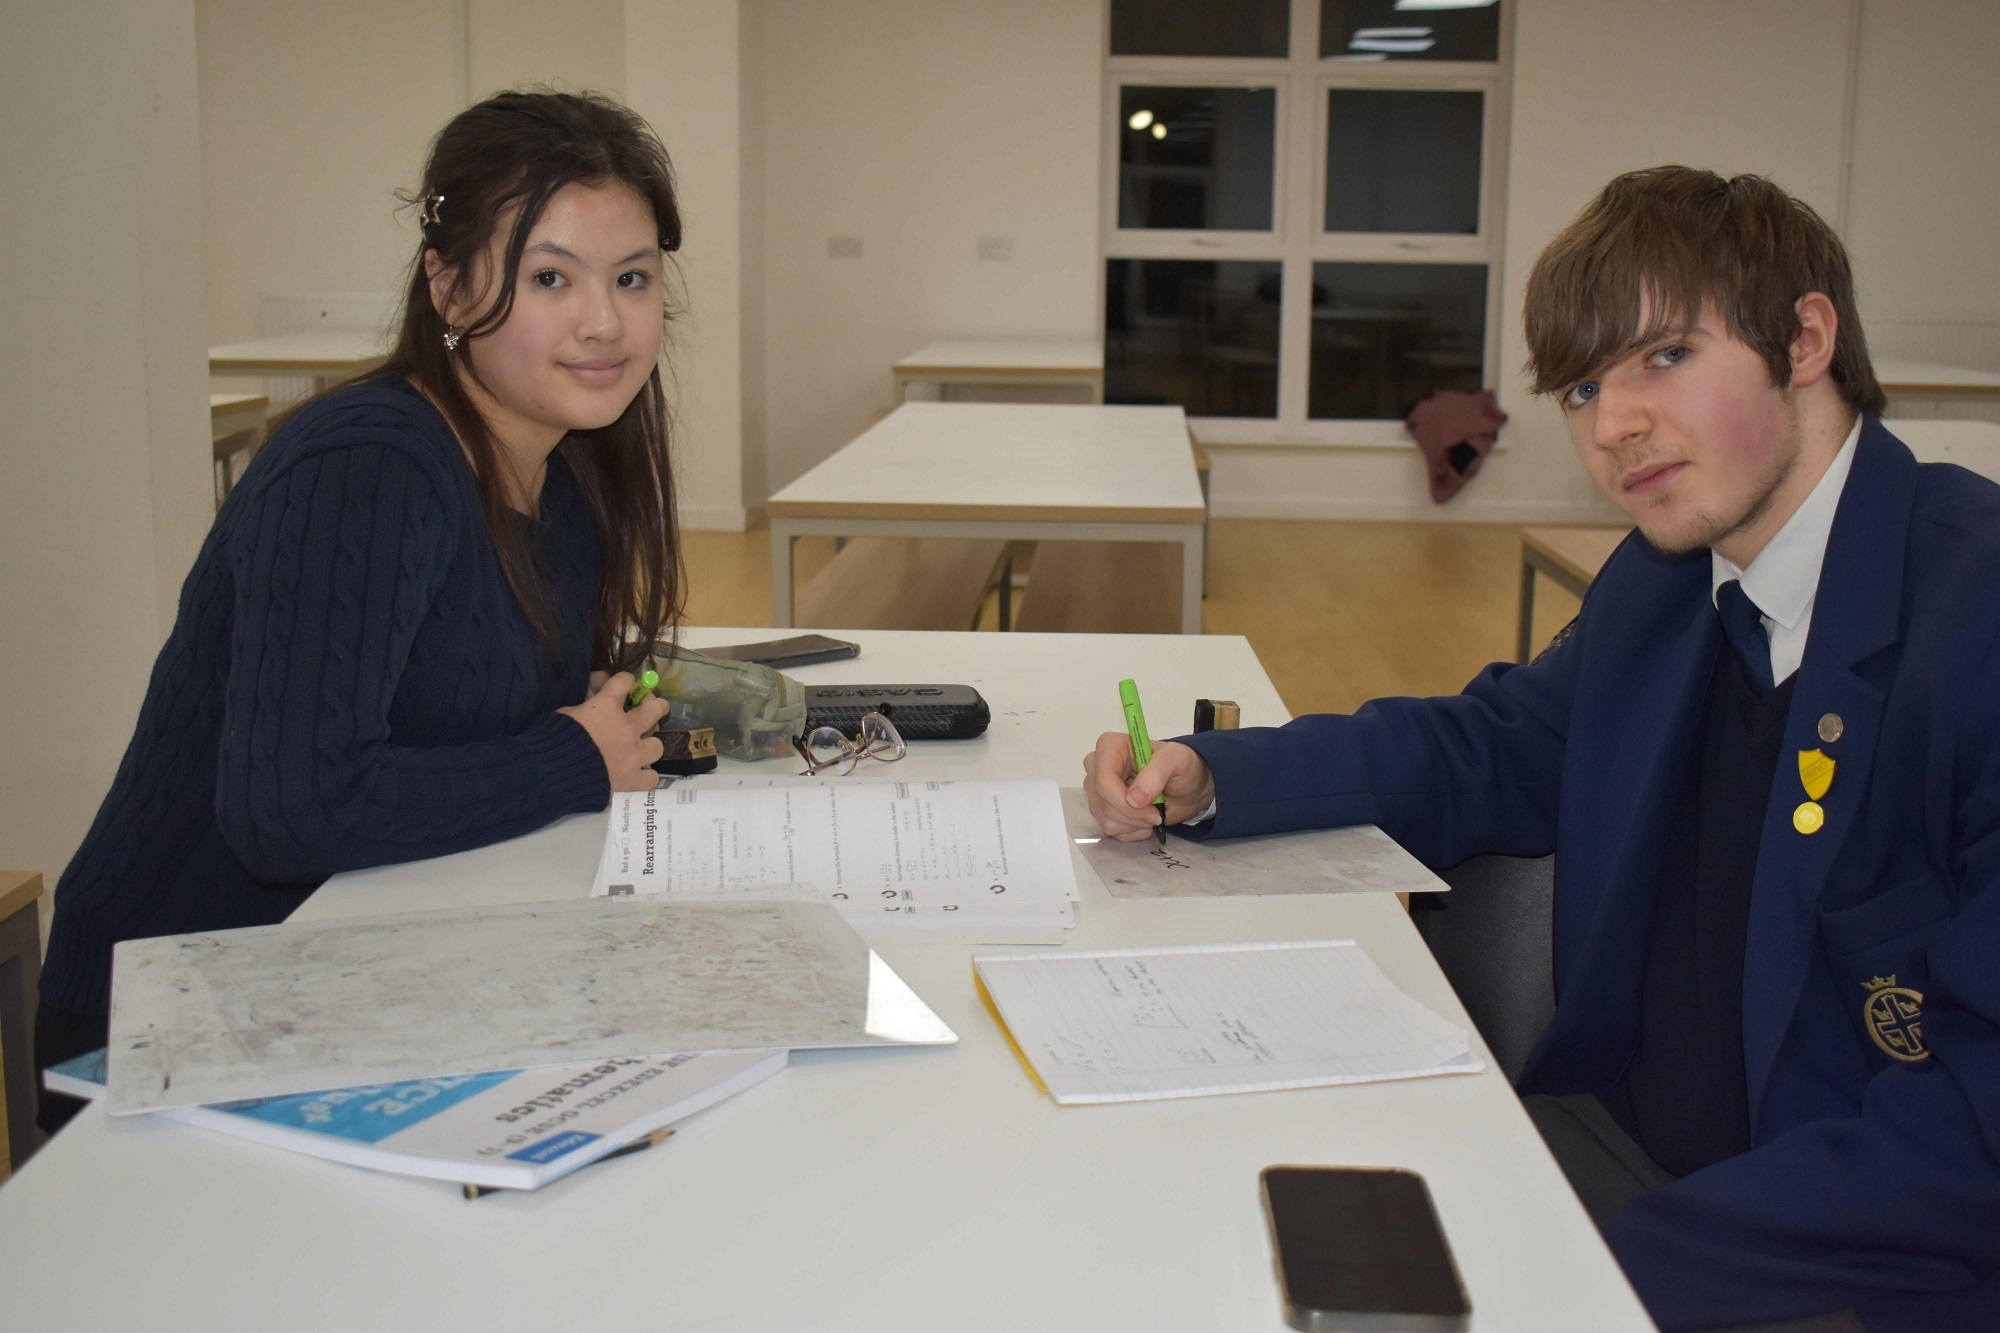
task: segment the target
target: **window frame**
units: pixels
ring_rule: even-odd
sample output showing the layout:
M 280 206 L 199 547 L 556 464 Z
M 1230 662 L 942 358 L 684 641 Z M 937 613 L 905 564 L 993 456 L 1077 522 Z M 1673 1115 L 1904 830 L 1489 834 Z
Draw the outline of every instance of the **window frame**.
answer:
M 1103 0 L 1101 25 L 1103 61 L 1098 328 L 1102 343 L 1107 262 L 1120 259 L 1249 260 L 1279 263 L 1282 277 L 1276 418 L 1189 417 L 1203 443 L 1315 447 L 1414 446 L 1400 420 L 1311 420 L 1308 411 L 1312 329 L 1310 295 L 1315 262 L 1483 264 L 1488 272 L 1482 384 L 1500 383 L 1507 125 L 1510 110 L 1514 3 L 1500 0 L 1499 47 L 1496 62 L 1361 60 L 1319 57 L 1319 0 L 1292 0 L 1289 58 L 1111 56 L 1109 3 Z M 1325 232 L 1326 106 L 1329 91 L 1340 87 L 1481 92 L 1484 98 L 1478 232 L 1471 234 Z M 1276 88 L 1273 170 L 1273 229 L 1269 232 L 1121 229 L 1118 224 L 1122 87 L 1143 85 Z

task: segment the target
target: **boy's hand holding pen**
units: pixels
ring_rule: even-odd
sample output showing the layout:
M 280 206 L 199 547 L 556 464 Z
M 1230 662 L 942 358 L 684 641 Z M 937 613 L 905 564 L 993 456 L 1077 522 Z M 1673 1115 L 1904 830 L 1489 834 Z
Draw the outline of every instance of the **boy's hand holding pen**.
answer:
M 1164 826 L 1199 816 L 1214 800 L 1213 779 L 1204 761 L 1190 747 L 1171 741 L 1152 747 L 1138 703 L 1136 686 L 1129 681 L 1121 683 L 1121 704 L 1126 705 L 1128 730 L 1102 734 L 1094 751 L 1085 756 L 1085 793 L 1093 816 L 1106 835 L 1128 843 L 1152 837 L 1164 843 Z M 1138 742 L 1144 737 L 1147 755 L 1140 759 Z

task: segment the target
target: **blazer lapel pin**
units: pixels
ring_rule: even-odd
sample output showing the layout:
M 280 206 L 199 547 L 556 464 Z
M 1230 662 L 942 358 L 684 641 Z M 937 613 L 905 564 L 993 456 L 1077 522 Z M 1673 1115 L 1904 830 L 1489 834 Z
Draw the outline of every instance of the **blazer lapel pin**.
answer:
M 1799 774 L 1808 799 L 1796 807 L 1793 817 L 1794 828 L 1803 835 L 1810 835 L 1819 831 L 1825 824 L 1825 811 L 1819 803 L 1829 789 L 1836 769 L 1835 761 L 1818 748 L 1799 752 L 1798 759 Z M 1829 728 L 1822 719 L 1821 735 Z

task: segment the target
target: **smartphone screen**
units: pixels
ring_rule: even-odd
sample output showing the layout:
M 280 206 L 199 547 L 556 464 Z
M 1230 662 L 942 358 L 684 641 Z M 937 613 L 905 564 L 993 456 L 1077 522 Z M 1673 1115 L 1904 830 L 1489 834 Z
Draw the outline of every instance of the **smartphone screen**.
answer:
M 1289 1324 L 1303 1330 L 1459 1330 L 1469 1326 L 1470 1305 L 1421 1176 L 1408 1170 L 1288 1166 L 1275 1166 L 1260 1173 Z

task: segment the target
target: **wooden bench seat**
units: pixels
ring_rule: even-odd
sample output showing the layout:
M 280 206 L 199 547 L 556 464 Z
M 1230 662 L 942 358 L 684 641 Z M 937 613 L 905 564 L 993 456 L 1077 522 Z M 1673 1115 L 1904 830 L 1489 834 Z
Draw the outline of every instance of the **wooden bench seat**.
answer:
M 830 562 L 796 593 L 794 624 L 801 628 L 896 629 L 961 631 L 976 628 L 985 594 L 1003 575 L 1009 543 L 1001 540 L 859 537 L 849 539 Z
M 1125 542 L 1062 542 L 1038 541 L 1013 627 L 1024 632 L 1178 633 L 1181 621 L 1181 583 L 1183 548 L 1179 543 Z

